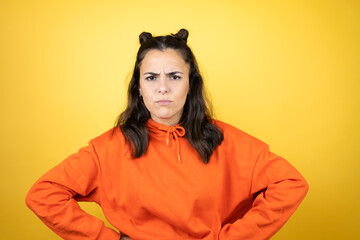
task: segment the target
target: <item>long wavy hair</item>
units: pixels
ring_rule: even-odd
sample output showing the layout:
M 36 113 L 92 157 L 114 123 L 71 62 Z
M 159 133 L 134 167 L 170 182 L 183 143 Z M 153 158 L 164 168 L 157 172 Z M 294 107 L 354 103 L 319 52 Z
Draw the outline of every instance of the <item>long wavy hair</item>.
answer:
M 185 136 L 189 142 L 196 150 L 204 163 L 208 163 L 211 156 L 215 148 L 220 145 L 223 139 L 223 135 L 219 128 L 212 123 L 212 112 L 211 103 L 207 98 L 205 93 L 203 80 L 198 68 L 198 64 L 191 50 L 187 44 L 188 32 L 186 29 L 181 29 L 178 33 L 164 36 L 153 37 L 151 33 L 144 32 L 139 35 L 139 40 L 141 45 L 138 51 L 132 77 L 129 84 L 127 107 L 118 117 L 115 125 L 120 128 L 131 147 L 132 157 L 137 158 L 141 157 L 146 151 L 149 141 L 149 133 L 146 127 L 146 124 L 151 115 L 139 94 L 140 65 L 146 54 L 151 50 L 158 50 L 162 51 L 168 48 L 173 49 L 179 52 L 185 61 L 190 66 L 189 77 L 189 93 L 186 100 L 180 121 L 186 132 Z

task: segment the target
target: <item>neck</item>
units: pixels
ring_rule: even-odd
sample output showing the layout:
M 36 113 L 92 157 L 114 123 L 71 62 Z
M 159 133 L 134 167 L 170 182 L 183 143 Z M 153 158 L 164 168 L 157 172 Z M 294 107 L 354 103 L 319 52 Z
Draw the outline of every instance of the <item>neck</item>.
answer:
M 163 119 L 155 118 L 154 120 L 153 116 L 151 119 L 155 122 L 165 125 L 169 126 L 173 126 L 177 125 L 179 121 L 176 121 L 172 120 L 172 121 L 169 119 Z

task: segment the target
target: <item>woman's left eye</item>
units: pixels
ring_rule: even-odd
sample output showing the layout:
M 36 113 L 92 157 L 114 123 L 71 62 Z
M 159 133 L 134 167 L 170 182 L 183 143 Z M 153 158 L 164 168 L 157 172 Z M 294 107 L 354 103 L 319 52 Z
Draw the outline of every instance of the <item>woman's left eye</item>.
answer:
M 176 75 L 172 75 L 170 78 L 173 80 L 176 80 L 181 79 L 181 76 Z

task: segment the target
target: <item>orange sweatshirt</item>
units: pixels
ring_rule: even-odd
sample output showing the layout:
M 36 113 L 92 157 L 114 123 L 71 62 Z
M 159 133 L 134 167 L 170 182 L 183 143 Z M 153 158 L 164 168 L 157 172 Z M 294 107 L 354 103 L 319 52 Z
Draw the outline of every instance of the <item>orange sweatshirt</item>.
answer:
M 191 240 L 195 239 L 210 240 L 256 240 L 269 239 L 287 220 L 299 205 L 308 190 L 308 185 L 299 172 L 285 160 L 271 152 L 266 144 L 236 128 L 216 120 L 216 124 L 223 131 L 224 141 L 214 151 L 208 164 L 204 164 L 196 151 L 183 135 L 185 131 L 181 126 L 170 127 L 156 123 L 150 119 L 147 124 L 150 135 L 149 144 L 146 152 L 141 158 L 135 159 L 131 158 L 130 150 L 120 129 L 116 128 L 113 135 L 111 130 L 90 141 L 88 145 L 66 159 L 41 177 L 30 190 L 26 198 L 26 203 L 48 227 L 64 239 L 79 239 L 119 240 L 120 234 L 104 225 L 102 221 L 83 211 L 76 201 L 94 201 L 100 205 L 107 219 L 114 227 L 134 240 Z

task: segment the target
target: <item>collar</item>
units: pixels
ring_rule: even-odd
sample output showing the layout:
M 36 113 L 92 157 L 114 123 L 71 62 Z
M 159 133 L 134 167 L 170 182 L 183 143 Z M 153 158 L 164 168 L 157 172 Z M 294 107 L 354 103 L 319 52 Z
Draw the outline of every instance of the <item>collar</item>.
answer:
M 149 132 L 157 134 L 157 135 L 166 133 L 166 144 L 168 147 L 169 143 L 170 135 L 172 135 L 175 140 L 176 144 L 177 154 L 179 163 L 180 161 L 181 163 L 180 150 L 180 145 L 178 137 L 182 137 L 185 136 L 185 130 L 181 125 L 181 123 L 178 124 L 174 126 L 169 126 L 159 123 L 156 122 L 150 118 L 147 123 L 146 125 L 149 131 Z

